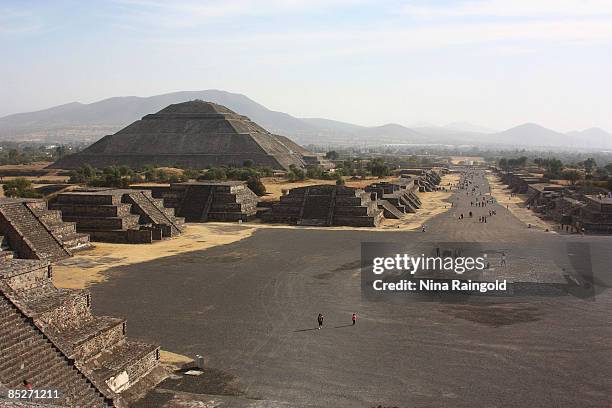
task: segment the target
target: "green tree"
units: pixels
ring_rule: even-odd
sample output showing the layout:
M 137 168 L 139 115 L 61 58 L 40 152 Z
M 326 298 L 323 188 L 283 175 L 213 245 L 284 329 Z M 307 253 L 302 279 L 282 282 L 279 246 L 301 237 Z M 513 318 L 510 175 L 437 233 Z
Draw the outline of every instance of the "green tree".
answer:
M 339 154 L 336 151 L 332 150 L 333 151 L 329 151 L 325 154 L 325 158 L 329 159 L 330 160 L 336 160 L 339 158 Z
M 378 177 L 382 177 L 386 176 L 390 174 L 390 170 L 388 166 L 387 166 L 382 158 L 374 158 L 368 165 L 368 169 L 372 175 Z
M 31 198 L 38 198 L 43 196 L 39 192 L 33 189 L 31 181 L 22 177 L 7 181 L 3 186 L 4 194 L 8 197 Z
M 306 174 L 303 169 L 299 168 L 298 167 L 294 165 L 290 165 L 290 168 L 287 174 L 287 180 L 291 182 L 302 181 L 306 179 Z
M 576 183 L 580 178 L 580 174 L 577 170 L 573 169 L 569 169 L 562 172 L 561 176 L 564 180 L 568 180 L 573 185 L 577 184 Z
M 582 162 L 582 166 L 583 166 L 586 172 L 587 176 L 587 178 L 591 178 L 593 170 L 596 166 L 596 162 L 593 158 L 589 158 Z

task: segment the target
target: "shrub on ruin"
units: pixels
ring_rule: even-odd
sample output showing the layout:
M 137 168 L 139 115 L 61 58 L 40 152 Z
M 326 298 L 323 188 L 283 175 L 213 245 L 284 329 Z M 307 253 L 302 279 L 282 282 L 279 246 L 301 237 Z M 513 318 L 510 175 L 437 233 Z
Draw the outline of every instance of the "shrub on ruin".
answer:
M 252 177 L 247 180 L 247 184 L 248 188 L 254 192 L 257 196 L 262 196 L 266 194 L 266 187 L 261 181 L 259 177 Z
M 39 198 L 43 196 L 32 187 L 32 182 L 29 180 L 22 177 L 21 177 L 8 181 L 4 183 L 3 188 L 5 196 L 9 197 L 24 198 Z
M 302 181 L 306 179 L 306 173 L 301 169 L 294 165 L 290 165 L 290 168 L 287 174 L 287 178 L 289 182 L 291 182 Z
M 259 167 L 258 170 L 260 177 L 272 177 L 274 173 L 273 169 L 272 168 L 268 166 L 263 166 L 265 167 Z
M 199 170 L 191 169 L 185 169 L 183 173 L 183 176 L 187 179 L 198 179 L 202 174 L 203 173 Z
M 227 178 L 227 173 L 225 169 L 220 167 L 212 167 L 199 177 L 200 180 L 226 180 Z
M 70 176 L 69 183 L 78 184 L 82 184 L 82 183 L 86 184 L 90 182 L 97 177 L 98 173 L 97 170 L 88 164 L 84 164 L 79 168 L 70 172 Z

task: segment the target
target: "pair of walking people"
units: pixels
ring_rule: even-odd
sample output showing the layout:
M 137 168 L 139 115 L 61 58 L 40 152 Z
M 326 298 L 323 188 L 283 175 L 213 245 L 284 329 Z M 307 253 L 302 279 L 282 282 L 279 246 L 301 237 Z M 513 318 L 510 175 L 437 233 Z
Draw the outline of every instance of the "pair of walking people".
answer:
M 324 322 L 324 315 L 321 313 L 319 313 L 317 319 L 318 325 L 318 327 L 319 331 L 322 327 Z M 356 313 L 353 313 L 351 319 L 353 327 L 355 325 L 356 325 L 357 316 Z

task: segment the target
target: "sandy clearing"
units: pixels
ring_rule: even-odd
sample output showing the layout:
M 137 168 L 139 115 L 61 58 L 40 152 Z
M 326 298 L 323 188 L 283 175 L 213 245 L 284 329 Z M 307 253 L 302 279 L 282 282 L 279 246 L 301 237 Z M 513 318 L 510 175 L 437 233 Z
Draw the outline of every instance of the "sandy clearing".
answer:
M 114 267 L 135 264 L 173 255 L 210 248 L 216 246 L 229 244 L 248 237 L 255 231 L 255 227 L 233 224 L 208 223 L 206 224 L 188 224 L 185 231 L 181 236 L 168 240 L 161 241 L 148 245 L 144 244 L 140 245 L 102 243 L 98 241 L 92 249 L 77 253 L 73 257 L 58 263 L 53 267 L 54 282 L 57 287 L 81 289 L 96 283 L 106 281 L 108 277 L 106 271 Z

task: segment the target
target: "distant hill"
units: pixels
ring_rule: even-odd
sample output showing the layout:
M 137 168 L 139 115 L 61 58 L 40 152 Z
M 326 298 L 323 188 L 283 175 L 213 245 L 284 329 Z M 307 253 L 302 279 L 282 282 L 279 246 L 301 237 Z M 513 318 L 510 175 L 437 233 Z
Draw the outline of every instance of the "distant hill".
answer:
M 531 147 L 553 147 L 557 146 L 583 148 L 587 147 L 592 148 L 612 148 L 612 135 L 600 129 L 595 128 L 580 132 L 560 133 L 533 123 L 527 123 L 512 128 L 496 134 L 492 136 L 499 144 L 516 145 Z
M 247 116 L 271 132 L 286 136 L 301 144 L 331 145 L 336 144 L 463 144 L 494 145 L 525 147 L 585 147 L 612 148 L 612 136 L 600 128 L 595 128 L 563 134 L 532 123 L 525 124 L 497 133 L 489 129 L 463 122 L 456 122 L 443 126 L 437 126 L 425 123 L 408 127 L 397 124 L 367 127 L 323 118 L 298 118 L 285 113 L 271 110 L 244 95 L 218 90 L 198 91 L 185 91 L 147 97 L 128 96 L 110 98 L 88 104 L 74 102 L 34 112 L 14 114 L 0 118 L 0 140 L 10 140 L 14 141 L 33 140 L 49 142 L 84 142 L 91 143 L 106 135 L 111 134 L 150 113 L 155 113 L 171 104 L 199 99 L 223 105 L 240 114 Z
M 156 112 L 171 104 L 197 99 L 218 103 L 250 118 L 271 131 L 283 130 L 296 134 L 312 132 L 316 130 L 306 123 L 285 113 L 270 110 L 243 95 L 216 90 L 206 90 L 202 91 L 186 91 L 148 97 L 129 96 L 125 97 L 115 97 L 89 104 L 84 104 L 75 102 L 35 112 L 15 114 L 0 118 L 0 139 L 23 140 L 34 134 L 40 139 L 57 138 L 59 132 L 63 129 L 69 134 L 79 129 L 91 128 L 95 134 L 92 139 L 97 139 L 106 134 L 114 132 L 147 114 Z M 108 133 L 100 134 L 99 128 Z
M 567 135 L 574 140 L 589 140 L 595 146 L 599 146 L 605 148 L 612 148 L 612 135 L 601 128 L 594 127 L 585 130 L 579 131 L 572 131 L 567 133 Z

